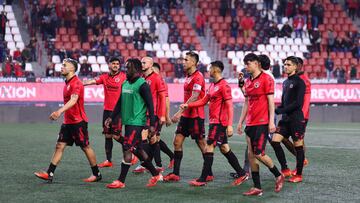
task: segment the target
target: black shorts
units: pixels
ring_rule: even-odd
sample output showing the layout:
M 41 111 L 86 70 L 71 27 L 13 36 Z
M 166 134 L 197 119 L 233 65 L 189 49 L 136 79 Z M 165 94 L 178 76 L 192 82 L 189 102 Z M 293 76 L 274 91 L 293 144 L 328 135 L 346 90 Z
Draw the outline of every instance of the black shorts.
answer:
M 88 128 L 88 123 L 84 121 L 81 122 L 76 124 L 63 124 L 62 123 L 61 128 L 59 133 L 57 142 L 65 142 L 68 146 L 72 146 L 75 141 L 76 146 L 85 147 L 89 145 Z
M 125 132 L 123 146 L 123 150 L 125 151 L 129 150 L 133 151 L 136 148 L 141 148 L 142 140 L 142 131 L 144 128 L 144 126 L 137 126 L 129 125 L 125 125 Z
M 186 137 L 189 137 L 191 134 L 191 138 L 196 140 L 200 140 L 204 138 L 205 136 L 205 132 L 204 119 L 203 119 L 199 117 L 195 118 L 191 118 L 181 117 L 176 130 L 176 134 L 181 134 Z
M 288 139 L 290 137 L 294 140 L 292 141 L 296 141 L 304 139 L 306 124 L 307 122 L 304 120 L 300 121 L 294 120 L 282 120 L 284 119 L 280 120 L 276 129 L 276 133 L 277 133 Z
M 266 125 L 246 126 L 245 131 L 246 134 L 250 139 L 253 152 L 256 155 L 265 155 L 265 150 L 267 141 L 268 131 L 268 126 L 266 123 Z
M 226 132 L 227 127 L 220 124 L 210 124 L 209 127 L 209 131 L 207 139 L 207 144 L 209 145 L 220 146 L 228 143 Z
M 102 121 L 103 127 L 103 132 L 101 133 L 106 134 L 116 135 L 119 136 L 119 135 L 121 136 L 122 127 L 121 118 L 120 120 L 120 115 L 115 118 L 112 122 L 112 125 L 108 129 L 105 125 L 105 120 L 111 116 L 112 112 L 113 111 L 105 110 L 103 112 L 103 123 Z
M 155 127 L 154 125 L 155 129 L 155 134 L 156 136 L 160 136 L 161 128 L 162 130 L 162 124 L 161 126 L 159 117 L 155 116 Z M 146 124 L 145 129 L 149 129 L 150 125 L 150 119 L 147 115 L 147 120 Z

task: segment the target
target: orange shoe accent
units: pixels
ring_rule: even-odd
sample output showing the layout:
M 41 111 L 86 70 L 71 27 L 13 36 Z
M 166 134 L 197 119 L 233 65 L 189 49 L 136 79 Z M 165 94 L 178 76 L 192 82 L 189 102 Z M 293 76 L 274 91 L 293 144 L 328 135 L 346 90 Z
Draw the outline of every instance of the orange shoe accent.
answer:
M 100 168 L 109 167 L 113 167 L 113 163 L 107 160 L 106 160 L 103 162 L 98 164 L 99 169 Z
M 174 167 L 174 159 L 171 159 L 169 163 L 168 168 L 171 169 Z
M 206 177 L 206 182 L 210 182 L 214 180 L 214 176 L 210 176 L 210 175 Z
M 275 191 L 275 192 L 279 193 L 277 192 L 280 192 L 283 186 L 285 180 L 285 176 L 284 175 L 280 175 L 280 176 L 276 178 Z
M 147 185 L 145 186 L 150 187 L 156 186 L 157 182 L 159 181 L 163 181 L 163 177 L 162 174 L 159 174 L 159 175 L 151 177 L 149 180 Z
M 286 177 L 291 177 L 291 170 L 289 169 L 283 169 L 285 170 L 281 170 L 281 173 Z
M 169 182 L 176 182 L 180 181 L 180 176 L 176 175 L 172 173 L 167 174 L 169 175 L 164 176 L 164 181 Z
M 248 180 L 249 177 L 246 173 L 245 175 L 235 179 L 232 184 L 233 186 L 237 186 L 240 185 L 247 180 Z
M 302 182 L 302 175 L 296 175 L 292 177 L 287 181 L 294 183 Z
M 41 171 L 39 172 L 35 172 L 34 175 L 39 178 L 43 180 L 45 180 L 49 182 L 50 183 L 52 182 L 53 178 L 53 176 L 50 176 L 47 172 Z
M 120 182 L 122 181 L 117 180 L 113 181 L 111 184 L 107 184 L 106 187 L 110 189 L 112 189 L 125 188 L 125 183 Z
M 89 178 L 83 179 L 84 182 L 97 182 L 101 180 L 102 178 L 101 174 L 98 176 L 91 175 Z
M 133 153 L 132 156 L 131 165 L 135 165 L 138 161 L 138 159 Z
M 248 191 L 243 193 L 244 196 L 261 196 L 263 194 L 263 190 L 261 189 L 256 188 L 252 188 Z
M 291 175 L 294 176 L 297 174 L 297 169 L 295 167 L 295 169 L 291 171 Z
M 190 185 L 195 187 L 206 186 L 207 182 L 200 182 L 196 179 L 192 180 L 189 182 Z

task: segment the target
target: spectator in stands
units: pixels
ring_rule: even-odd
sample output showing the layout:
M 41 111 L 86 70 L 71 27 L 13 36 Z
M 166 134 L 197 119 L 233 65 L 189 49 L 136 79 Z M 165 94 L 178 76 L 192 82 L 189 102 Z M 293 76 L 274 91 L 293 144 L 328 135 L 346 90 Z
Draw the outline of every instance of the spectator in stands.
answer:
M 125 15 L 130 15 L 132 18 L 133 3 L 132 1 L 126 0 L 124 2 L 123 0 L 125 7 Z
M 204 29 L 205 31 L 205 17 L 201 11 L 199 11 L 196 17 L 196 28 L 199 36 L 205 36 Z
M 82 76 L 91 77 L 92 71 L 91 65 L 88 62 L 86 58 L 85 59 L 84 58 L 80 67 L 80 76 Z
M 302 40 L 302 34 L 303 28 L 305 24 L 305 20 L 304 20 L 303 16 L 298 13 L 294 18 L 293 21 L 293 27 L 295 32 L 295 36 L 296 38 L 300 37 Z
M 295 0 L 288 0 L 286 5 L 285 16 L 289 18 L 290 18 L 294 17 L 296 9 L 295 7 L 296 5 L 294 1 Z
M 353 57 L 359 59 L 360 57 L 360 46 L 359 42 L 356 42 L 356 43 L 353 49 L 352 50 Z
M 21 54 L 21 52 L 19 48 L 15 48 L 17 49 L 13 52 L 13 59 L 17 61 L 22 61 Z
M 94 35 L 98 37 L 100 33 L 101 24 L 100 21 L 100 17 L 98 13 L 96 13 L 95 16 L 93 16 L 91 20 L 91 24 L 93 32 Z
M 100 47 L 100 43 L 98 37 L 95 35 L 94 35 L 90 43 L 90 47 L 92 52 L 93 52 L 93 55 L 97 55 L 96 54 Z
M 83 43 L 88 41 L 88 24 L 86 15 L 78 15 L 77 24 L 78 30 L 78 34 L 81 42 Z
M 280 29 L 279 31 L 277 24 L 274 22 L 273 22 L 270 27 L 269 27 L 267 31 L 267 35 L 271 38 L 274 37 L 278 37 L 280 33 Z
M 230 3 L 230 7 L 231 17 L 234 18 L 237 16 L 237 10 L 239 3 L 239 1 L 237 0 L 231 0 Z
M 13 64 L 12 65 L 12 60 L 10 56 L 8 56 L 5 62 L 6 63 L 3 63 L 2 71 L 4 76 L 6 77 L 10 77 L 14 75 Z
M 50 22 L 48 26 L 48 30 L 49 38 L 53 39 L 56 38 L 56 31 L 58 27 L 61 27 L 58 25 L 59 21 L 58 18 L 55 12 L 52 12 L 50 16 L 49 22 Z
M 31 59 L 30 57 L 29 62 L 34 61 L 35 61 L 37 57 L 36 53 L 37 51 L 36 52 L 37 48 L 36 50 L 37 44 L 37 39 L 34 37 L 32 37 L 28 45 L 27 46 L 29 49 L 31 55 Z
M 238 37 L 239 29 L 239 23 L 236 18 L 232 18 L 232 20 L 230 24 L 230 31 L 231 37 L 234 37 L 236 39 Z
M 141 44 L 143 48 L 145 43 L 146 42 L 154 44 L 152 43 L 154 43 L 154 39 L 148 34 L 146 29 L 144 29 L 143 31 L 142 29 L 141 36 Z
M 54 77 L 55 75 L 54 64 L 50 61 L 49 61 L 46 67 L 46 71 L 45 73 L 46 77 Z
M 175 65 L 174 64 L 175 76 L 177 78 L 183 78 L 184 76 L 183 61 L 182 63 L 183 58 L 178 58 Z
M 111 12 L 111 6 L 112 0 L 102 0 L 102 6 L 104 14 L 106 14 L 106 16 L 110 16 L 109 15 Z
M 328 56 L 325 60 L 325 65 L 327 76 L 327 80 L 329 80 L 333 77 L 331 77 L 334 67 L 334 63 L 330 57 L 329 58 L 329 54 Z
M 30 62 L 31 60 L 31 56 L 30 49 L 27 47 L 25 47 L 21 54 L 22 61 L 25 62 Z
M 142 8 L 143 10 L 142 5 L 143 7 L 141 0 L 133 0 L 132 3 L 133 1 L 134 15 L 134 19 L 136 20 L 140 20 L 141 12 Z
M 158 27 L 159 33 L 158 31 L 159 38 L 159 42 L 160 44 L 164 44 L 168 42 L 169 27 L 167 23 L 163 20 L 165 19 L 161 19 L 159 24 Z
M 273 8 L 273 6 L 274 0 L 264 0 L 264 7 L 263 5 L 264 9 L 268 10 L 272 10 Z
M 342 67 L 340 67 L 340 68 L 337 75 L 337 83 L 341 84 L 345 84 L 346 82 L 346 72 L 344 68 Z
M 7 16 L 5 12 L 6 11 L 2 11 L 0 15 L 0 37 L 1 41 L 4 41 L 5 39 L 6 23 L 8 21 Z
M 120 14 L 121 2 L 121 0 L 112 0 L 112 2 L 113 14 L 117 15 Z
M 101 51 L 102 54 L 105 55 L 108 53 L 109 46 L 109 42 L 108 35 L 106 34 L 104 34 L 102 39 L 100 43 Z
M 291 35 L 293 31 L 293 29 L 289 24 L 287 21 L 283 26 L 280 31 L 280 37 L 287 37 L 291 38 Z
M 241 22 L 240 24 L 243 30 L 243 35 L 246 39 L 247 38 L 251 36 L 251 33 L 255 24 L 255 23 L 252 17 L 248 14 L 246 14 L 246 16 L 242 18 Z
M 328 29 L 328 38 L 327 47 L 327 51 L 328 53 L 334 51 L 335 43 L 335 36 L 333 31 L 331 30 L 333 29 Z
M 200 61 L 199 62 L 197 67 L 197 71 L 198 69 L 205 77 L 205 75 L 207 72 L 207 66 Z
M 357 78 L 357 71 L 356 64 L 353 63 L 351 66 L 350 71 L 350 79 L 352 80 L 356 80 Z
M 100 20 L 100 24 L 101 30 L 103 30 L 109 27 L 109 17 L 111 17 L 104 14 L 102 14 Z
M 155 18 L 154 16 L 150 16 L 149 19 L 149 30 L 150 34 L 149 32 L 150 36 L 154 39 L 155 38 L 156 26 L 157 23 Z
M 359 8 L 359 1 L 357 0 L 347 0 L 348 4 L 348 9 L 349 15 L 353 21 L 354 19 L 355 21 L 357 11 Z
M 321 3 L 320 0 L 316 0 L 316 2 L 312 3 L 310 8 L 310 12 L 312 17 L 312 22 L 313 28 L 317 28 L 318 26 L 318 24 L 323 24 L 324 12 L 324 8 Z
M 224 17 L 224 19 L 230 6 L 229 3 L 231 3 L 227 0 L 220 0 L 220 7 L 219 12 L 220 10 L 220 16 Z
M 14 71 L 16 77 L 23 77 L 24 75 L 24 73 L 22 69 L 21 63 L 18 61 L 14 61 L 13 65 Z
M 320 52 L 321 52 L 321 49 L 320 44 L 322 39 L 320 31 L 319 32 L 318 28 L 314 28 L 309 34 L 310 42 L 311 42 L 313 51 Z
M 280 78 L 281 76 L 280 66 L 278 61 L 275 61 L 275 63 L 272 68 L 272 72 L 275 78 Z
M 66 7 L 63 14 L 64 18 L 64 27 L 68 28 L 72 27 L 71 24 L 72 20 L 73 22 L 73 17 L 74 13 L 72 11 L 69 7 Z
M 133 40 L 135 48 L 138 49 L 141 38 L 140 32 L 140 28 L 138 26 L 134 32 L 133 39 Z
M 349 38 L 345 36 L 345 38 L 344 36 L 341 40 L 341 51 L 348 52 L 353 46 L 353 45 Z
M 6 48 L 5 41 L 0 41 L 0 60 L 1 64 L 5 59 L 6 55 Z
M 279 4 L 276 10 L 277 21 L 279 21 L 276 23 L 281 24 L 282 24 L 282 18 L 285 14 L 286 4 L 287 6 L 287 0 L 279 0 Z

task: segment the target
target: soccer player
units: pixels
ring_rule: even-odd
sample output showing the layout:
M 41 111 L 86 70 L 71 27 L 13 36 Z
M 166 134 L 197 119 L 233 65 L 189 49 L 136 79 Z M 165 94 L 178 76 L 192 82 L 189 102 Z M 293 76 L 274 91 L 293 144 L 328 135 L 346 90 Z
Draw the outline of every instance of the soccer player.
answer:
M 158 132 L 157 139 L 159 143 L 160 147 L 160 150 L 166 154 L 167 154 L 170 160 L 168 167 L 170 169 L 172 169 L 174 164 L 174 154 L 169 148 L 166 143 L 160 138 L 161 127 Z M 170 126 L 172 124 L 170 116 L 170 103 L 168 91 L 168 86 L 164 80 L 165 87 L 166 109 L 165 117 L 166 122 L 166 126 Z M 160 66 L 157 62 L 153 63 L 153 69 L 156 73 L 160 74 Z M 155 151 L 154 157 L 155 161 L 157 159 L 161 160 L 160 152 Z
M 303 69 L 303 60 L 299 57 L 297 57 L 299 63 L 298 67 L 298 71 L 297 73 L 299 76 L 304 82 L 306 87 L 305 90 L 304 101 L 302 111 L 304 115 L 305 122 L 305 126 L 304 133 L 306 130 L 306 128 L 308 121 L 310 113 L 310 109 L 311 89 L 311 83 L 308 77 L 305 73 Z M 282 141 L 282 142 L 287 149 L 296 157 L 296 151 L 294 145 L 290 140 L 285 137 Z M 296 169 L 292 171 L 288 168 L 287 164 L 283 164 L 282 169 L 282 173 L 283 173 L 285 177 L 290 177 L 288 176 L 296 175 Z M 304 160 L 304 164 L 303 165 L 305 166 L 309 163 L 305 156 Z M 305 152 L 305 142 L 303 147 Z M 285 158 L 285 162 L 282 163 L 286 163 L 286 159 Z
M 287 167 L 286 162 L 285 155 L 280 143 L 284 138 L 284 137 L 289 139 L 290 135 L 293 140 L 296 152 L 296 175 L 290 178 L 289 182 L 302 182 L 302 172 L 304 161 L 304 153 L 303 146 L 304 140 L 305 122 L 304 115 L 302 111 L 304 101 L 305 89 L 306 87 L 304 82 L 297 73 L 300 62 L 295 56 L 290 56 L 285 59 L 284 63 L 285 71 L 288 77 L 283 83 L 283 90 L 281 102 L 280 106 L 276 108 L 275 113 L 283 115 L 278 124 L 278 127 L 272 139 L 272 143 L 277 157 L 282 167 L 282 168 Z
M 61 159 L 66 146 L 72 146 L 74 143 L 82 149 L 88 160 L 92 170 L 92 174 L 89 178 L 82 180 L 86 182 L 95 182 L 100 181 L 102 177 L 97 166 L 95 154 L 89 143 L 88 130 L 88 120 L 84 108 L 84 87 L 81 81 L 75 74 L 79 65 L 74 59 L 64 59 L 62 64 L 61 73 L 66 79 L 63 91 L 64 102 L 64 106 L 50 114 L 49 120 L 57 120 L 64 112 L 64 120 L 60 130 L 54 153 L 49 166 L 47 172 L 35 172 L 36 176 L 51 183 L 53 179 L 54 173 L 57 166 Z
M 239 121 L 237 129 L 238 133 L 241 135 L 243 131 L 241 126 L 246 118 L 246 125 L 245 132 L 247 136 L 246 138 L 248 147 L 248 155 L 251 169 L 252 178 L 255 186 L 243 194 L 247 196 L 254 195 L 262 195 L 263 191 L 261 187 L 259 171 L 259 162 L 260 162 L 267 166 L 276 178 L 275 192 L 280 192 L 282 188 L 285 177 L 281 174 L 269 156 L 265 154 L 266 140 L 269 132 L 275 132 L 274 115 L 274 106 L 273 90 L 274 82 L 268 74 L 264 74 L 259 65 L 259 59 L 257 55 L 250 53 L 245 56 L 243 60 L 246 66 L 246 70 L 250 73 L 251 77 L 245 80 L 245 101 Z
M 141 59 L 142 66 L 142 70 L 144 78 L 148 84 L 149 84 L 152 96 L 154 106 L 155 122 L 155 128 L 156 134 L 160 135 L 159 132 L 163 123 L 165 123 L 166 103 L 165 92 L 166 90 L 164 82 L 160 75 L 153 71 L 153 59 L 150 57 L 145 57 Z M 158 140 L 156 135 L 149 140 L 150 144 L 147 150 L 148 156 L 149 154 L 151 161 L 153 158 L 155 153 L 160 153 L 160 148 Z M 156 168 L 159 172 L 163 172 L 165 170 L 162 166 L 161 160 L 157 158 L 155 160 L 156 164 Z M 141 173 L 145 171 L 145 167 L 139 165 L 133 172 L 137 173 Z M 149 117 L 146 122 L 149 124 Z M 147 134 L 147 131 L 143 132 Z
M 186 104 L 181 104 L 180 108 L 183 109 L 205 106 L 209 101 L 209 133 L 207 139 L 207 144 L 205 149 L 203 166 L 201 176 L 197 179 L 190 181 L 189 184 L 193 186 L 203 186 L 207 184 L 206 179 L 209 175 L 209 171 L 211 171 L 214 155 L 214 149 L 217 145 L 220 147 L 221 153 L 225 156 L 229 163 L 237 173 L 239 177 L 233 183 L 233 185 L 239 185 L 248 179 L 248 175 L 246 173 L 241 167 L 236 156 L 231 150 L 229 145 L 227 139 L 233 135 L 233 129 L 232 125 L 233 121 L 233 106 L 232 102 L 231 89 L 226 80 L 221 76 L 224 69 L 224 64 L 220 61 L 215 61 L 210 63 L 210 76 L 213 80 L 205 96 L 200 100 Z
M 105 167 L 113 167 L 112 158 L 113 138 L 120 141 L 122 126 L 120 117 L 115 118 L 110 127 L 111 128 L 107 128 L 104 123 L 106 118 L 108 118 L 111 114 L 121 93 L 121 87 L 123 83 L 126 79 L 126 74 L 120 71 L 120 60 L 114 57 L 109 60 L 109 73 L 103 73 L 99 78 L 83 81 L 84 86 L 88 85 L 92 85 L 94 84 L 98 85 L 102 84 L 104 88 L 104 101 L 103 122 L 102 120 L 103 126 L 103 133 L 105 137 L 105 144 L 106 160 L 98 165 L 100 168 Z
M 168 174 L 164 178 L 165 181 L 180 181 L 180 168 L 181 162 L 183 155 L 183 150 L 182 146 L 185 138 L 191 135 L 192 139 L 194 139 L 203 155 L 203 159 L 204 157 L 206 143 L 205 139 L 204 114 L 204 107 L 197 107 L 184 110 L 181 109 L 173 116 L 172 121 L 175 123 L 180 120 L 176 130 L 174 139 L 173 143 L 174 147 L 174 165 L 173 172 Z M 187 74 L 184 85 L 184 103 L 190 103 L 198 100 L 204 97 L 205 93 L 205 83 L 203 75 L 196 69 L 197 64 L 199 60 L 199 57 L 197 53 L 191 51 L 187 52 L 183 62 L 184 66 L 184 69 Z M 209 181 L 213 180 L 212 170 L 206 180 Z
M 149 170 L 152 176 L 147 185 L 147 187 L 155 186 L 157 182 L 163 179 L 162 175 L 156 170 L 147 154 L 142 147 L 142 132 L 146 124 L 147 117 L 147 111 L 150 119 L 150 136 L 154 136 L 155 132 L 155 123 L 154 108 L 150 88 L 146 81 L 141 77 L 142 67 L 141 61 L 137 59 L 128 59 L 126 63 L 127 72 L 126 73 L 127 80 L 123 84 L 121 94 L 110 118 L 106 119 L 105 124 L 108 128 L 119 113 L 121 115 L 122 123 L 125 127 L 124 141 L 122 145 L 123 149 L 123 160 L 121 166 L 121 171 L 118 179 L 107 185 L 107 188 L 125 188 L 125 180 L 129 169 L 131 165 L 132 153 L 134 153 L 140 160 L 145 168 Z M 147 142 L 146 138 L 143 142 Z

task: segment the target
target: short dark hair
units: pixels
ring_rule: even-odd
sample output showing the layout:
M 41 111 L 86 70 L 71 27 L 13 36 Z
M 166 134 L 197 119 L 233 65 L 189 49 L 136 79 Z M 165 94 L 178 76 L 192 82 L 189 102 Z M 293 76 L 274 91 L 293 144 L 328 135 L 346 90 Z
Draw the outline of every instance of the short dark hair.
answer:
M 297 57 L 298 60 L 300 65 L 303 65 L 304 63 L 302 58 L 301 57 Z
M 262 54 L 258 56 L 261 66 L 262 69 L 265 70 L 269 70 L 270 66 L 270 62 L 271 64 L 269 57 L 266 55 Z
M 195 59 L 196 65 L 199 61 L 199 55 L 196 53 L 192 51 L 190 51 L 185 54 L 188 55 L 193 58 Z
M 260 62 L 259 59 L 259 58 L 256 54 L 252 53 L 250 53 L 246 55 L 245 56 L 243 60 L 243 61 L 245 64 L 250 61 L 256 61 Z
M 212 66 L 214 66 L 220 68 L 221 72 L 224 70 L 224 65 L 221 61 L 217 60 L 218 61 L 214 61 L 209 64 Z
M 153 63 L 153 67 L 155 67 L 159 69 L 160 71 L 161 69 L 159 63 L 155 62 Z
M 109 61 L 110 63 L 115 61 L 119 61 L 117 62 L 121 63 L 120 59 L 116 57 L 111 57 Z
M 136 58 L 129 58 L 127 61 L 128 66 L 133 66 L 138 72 L 142 72 L 142 64 L 140 60 Z
M 300 61 L 299 61 L 298 57 L 294 56 L 290 56 L 286 58 L 285 57 L 284 62 L 287 60 L 291 61 L 291 62 L 297 66 L 301 65 Z
M 78 62 L 74 59 L 70 58 L 66 58 L 62 61 L 70 63 L 74 66 L 75 70 L 76 73 L 78 69 Z

